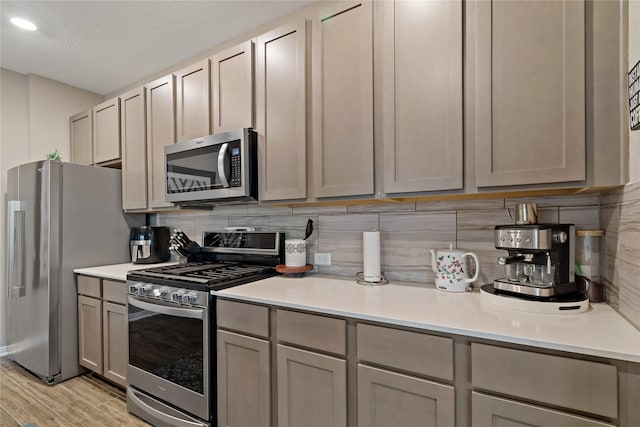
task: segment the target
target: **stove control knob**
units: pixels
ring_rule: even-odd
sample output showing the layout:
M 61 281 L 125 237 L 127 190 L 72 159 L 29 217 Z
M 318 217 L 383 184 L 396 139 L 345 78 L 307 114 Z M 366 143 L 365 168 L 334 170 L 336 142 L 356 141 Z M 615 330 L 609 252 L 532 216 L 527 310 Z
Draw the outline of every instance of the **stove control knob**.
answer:
M 183 294 L 181 297 L 181 301 L 184 303 L 195 303 L 197 300 L 197 294 L 193 293 L 195 292 L 189 292 L 191 293 Z
M 170 293 L 170 297 L 171 301 L 178 302 L 182 301 L 182 296 L 184 293 L 183 289 L 178 291 Z
M 168 292 L 167 288 L 165 287 L 161 288 L 157 288 L 152 291 L 154 297 L 161 297 L 165 296 Z
M 128 290 L 129 288 L 129 293 L 135 294 L 138 293 L 138 289 L 142 287 L 143 285 L 140 283 L 135 283 L 137 284 L 129 285 Z
M 150 293 L 153 287 L 152 285 L 148 284 L 146 285 L 140 286 L 138 289 L 137 287 L 137 291 L 139 295 L 145 295 Z

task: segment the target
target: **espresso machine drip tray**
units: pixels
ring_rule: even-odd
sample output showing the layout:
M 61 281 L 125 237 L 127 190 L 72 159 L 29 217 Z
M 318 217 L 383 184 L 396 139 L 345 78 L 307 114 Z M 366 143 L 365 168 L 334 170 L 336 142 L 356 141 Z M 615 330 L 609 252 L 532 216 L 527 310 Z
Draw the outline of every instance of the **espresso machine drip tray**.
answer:
M 589 306 L 589 301 L 588 297 L 578 292 L 544 297 L 527 295 L 520 293 L 512 293 L 496 289 L 493 284 L 488 284 L 481 287 L 481 300 L 491 304 L 510 309 L 529 312 L 547 314 L 575 314 L 582 313 L 588 310 Z
M 520 283 L 504 279 L 499 279 L 493 282 L 493 286 L 494 290 L 499 292 L 501 291 L 521 295 L 540 298 L 545 298 L 570 294 L 577 292 L 577 285 L 573 282 L 557 284 L 553 286 L 545 287 L 538 287 Z

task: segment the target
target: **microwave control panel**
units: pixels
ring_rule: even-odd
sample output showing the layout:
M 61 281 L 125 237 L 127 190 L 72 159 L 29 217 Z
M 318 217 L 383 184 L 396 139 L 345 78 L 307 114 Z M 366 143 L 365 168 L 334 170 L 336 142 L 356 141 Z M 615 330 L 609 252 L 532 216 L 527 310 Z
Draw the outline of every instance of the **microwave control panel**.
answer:
M 242 185 L 242 181 L 241 177 L 242 175 L 241 160 L 241 151 L 239 141 L 234 141 L 230 146 L 231 171 L 230 176 L 230 187 L 239 187 Z

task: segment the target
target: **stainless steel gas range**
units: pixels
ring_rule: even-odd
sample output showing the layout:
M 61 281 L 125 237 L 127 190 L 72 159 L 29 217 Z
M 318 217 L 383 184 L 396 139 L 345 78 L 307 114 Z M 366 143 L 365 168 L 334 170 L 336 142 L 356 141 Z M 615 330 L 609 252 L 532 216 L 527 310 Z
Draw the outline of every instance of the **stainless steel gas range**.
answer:
M 276 232 L 243 232 L 204 233 L 201 252 L 190 254 L 189 263 L 134 271 L 127 274 L 128 296 L 128 366 L 127 407 L 130 412 L 157 426 L 216 426 L 216 378 L 215 301 L 210 292 L 258 280 L 275 275 L 275 265 L 282 263 L 284 234 Z

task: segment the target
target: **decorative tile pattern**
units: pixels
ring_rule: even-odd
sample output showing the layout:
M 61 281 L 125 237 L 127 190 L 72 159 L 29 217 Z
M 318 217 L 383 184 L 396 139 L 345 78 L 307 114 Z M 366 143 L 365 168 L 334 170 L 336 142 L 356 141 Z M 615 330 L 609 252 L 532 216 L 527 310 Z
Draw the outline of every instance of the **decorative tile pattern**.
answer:
M 575 224 L 576 230 L 581 229 L 587 229 L 591 230 L 596 229 L 600 229 L 599 206 L 564 207 L 559 208 L 559 222 L 566 224 Z
M 450 243 L 455 243 L 456 235 L 456 212 L 424 212 L 412 214 L 380 214 L 381 243 L 381 258 L 382 268 L 388 279 L 426 283 L 434 283 L 435 275 L 431 267 L 431 258 L 430 249 L 448 248 Z

